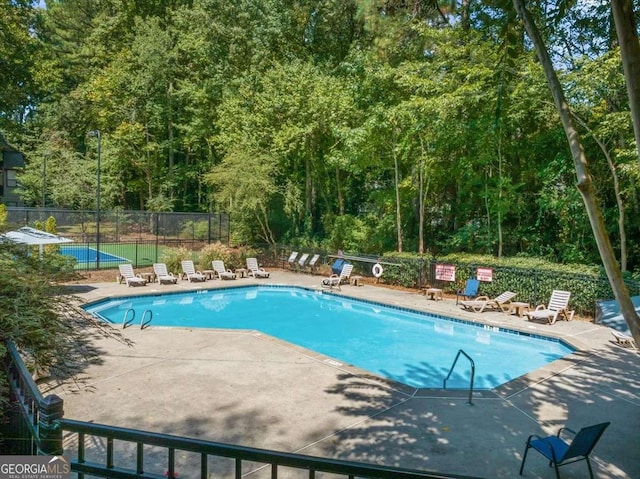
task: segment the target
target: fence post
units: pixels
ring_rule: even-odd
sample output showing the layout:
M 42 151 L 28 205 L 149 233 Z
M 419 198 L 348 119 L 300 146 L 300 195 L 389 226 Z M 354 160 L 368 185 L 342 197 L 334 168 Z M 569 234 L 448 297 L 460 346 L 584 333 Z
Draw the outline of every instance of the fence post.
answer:
M 212 225 L 212 216 L 210 212 L 208 214 L 208 244 L 211 244 L 212 239 L 211 235 Z
M 38 429 L 39 440 L 38 443 L 38 455 L 61 455 L 63 452 L 62 437 L 62 430 L 57 421 L 63 417 L 63 400 L 56 395 L 49 395 L 43 399 L 42 407 L 39 412 Z
M 418 284 L 418 288 L 421 292 L 422 289 L 423 281 L 424 258 L 421 254 L 419 261 L 419 267 Z
M 158 253 L 159 249 L 159 223 L 160 219 L 159 212 L 152 213 L 155 215 L 155 253 L 155 257 L 154 255 L 155 260 L 154 262 L 158 263 L 158 257 L 159 257 Z M 164 217 L 165 219 L 164 214 L 163 219 L 165 222 Z

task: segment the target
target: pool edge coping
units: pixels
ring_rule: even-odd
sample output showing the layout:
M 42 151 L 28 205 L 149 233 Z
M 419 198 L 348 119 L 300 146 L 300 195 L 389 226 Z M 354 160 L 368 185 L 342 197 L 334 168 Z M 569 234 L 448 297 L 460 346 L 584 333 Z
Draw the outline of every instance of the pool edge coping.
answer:
M 471 320 L 460 317 L 452 317 L 433 312 L 366 299 L 346 294 L 341 290 L 328 290 L 319 286 L 315 288 L 298 284 L 265 283 L 241 284 L 226 284 L 220 287 L 206 287 L 204 283 L 196 288 L 188 290 L 172 291 L 149 290 L 137 294 L 109 295 L 90 301 L 82 300 L 81 307 L 119 299 L 125 300 L 132 297 L 189 294 L 202 294 L 212 291 L 260 287 L 271 288 L 296 288 L 315 293 L 347 298 L 354 301 L 370 304 L 375 304 L 420 315 L 428 315 L 444 320 L 462 323 L 479 328 L 559 342 L 574 351 L 554 361 L 493 388 L 472 390 L 476 396 L 491 393 L 497 398 L 507 398 L 534 384 L 545 381 L 569 367 L 566 363 L 573 365 L 584 356 L 589 357 L 593 354 L 581 341 L 550 331 L 546 334 L 533 333 L 517 327 L 506 328 L 493 325 L 478 316 L 479 320 Z M 372 377 L 386 388 L 411 397 L 467 397 L 470 389 L 420 388 L 404 384 L 375 374 L 353 365 L 343 363 L 336 359 L 270 335 L 258 330 L 234 330 L 261 335 L 288 347 L 299 351 L 311 359 L 326 365 L 343 371 L 354 376 L 372 381 Z M 209 328 L 213 330 L 228 331 L 223 328 Z M 109 322 L 114 328 L 118 324 Z M 182 329 L 199 329 L 186 327 Z M 160 328 L 165 326 L 151 326 Z

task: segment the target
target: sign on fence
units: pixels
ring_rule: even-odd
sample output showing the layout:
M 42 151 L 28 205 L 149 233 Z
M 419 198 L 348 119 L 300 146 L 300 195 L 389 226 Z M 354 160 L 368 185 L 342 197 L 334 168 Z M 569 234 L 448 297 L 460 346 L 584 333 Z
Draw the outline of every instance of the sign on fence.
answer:
M 478 267 L 476 271 L 476 277 L 479 281 L 486 282 L 492 282 L 493 274 L 493 268 L 479 267 Z
M 435 276 L 436 280 L 447 281 L 454 282 L 455 280 L 456 266 L 449 264 L 436 264 L 435 269 Z

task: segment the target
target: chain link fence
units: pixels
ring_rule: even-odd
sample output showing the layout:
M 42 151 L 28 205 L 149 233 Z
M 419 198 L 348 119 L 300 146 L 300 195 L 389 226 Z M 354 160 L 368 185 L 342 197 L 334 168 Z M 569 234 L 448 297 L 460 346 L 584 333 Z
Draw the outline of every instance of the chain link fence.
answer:
M 7 220 L 11 227 L 18 228 L 22 226 L 43 226 L 51 218 L 55 219 L 56 233 L 74 241 L 68 245 L 60 246 L 61 252 L 75 257 L 77 261 L 77 269 L 88 269 L 115 268 L 118 264 L 129 262 L 136 266 L 148 266 L 157 261 L 164 248 L 172 248 L 183 247 L 195 250 L 200 249 L 207 244 L 218 242 L 229 245 L 230 235 L 230 216 L 225 213 L 185 213 L 120 210 L 101 211 L 99 215 L 95 210 L 72 210 L 47 208 L 7 207 Z

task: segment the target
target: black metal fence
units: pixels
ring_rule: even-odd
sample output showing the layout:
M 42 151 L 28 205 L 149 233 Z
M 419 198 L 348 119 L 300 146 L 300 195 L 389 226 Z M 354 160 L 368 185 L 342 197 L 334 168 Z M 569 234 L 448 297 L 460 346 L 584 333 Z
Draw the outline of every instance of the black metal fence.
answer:
M 229 243 L 230 233 L 230 216 L 224 213 L 188 213 L 129 211 L 102 211 L 98 217 L 95 211 L 85 210 L 72 210 L 45 208 L 30 208 L 8 207 L 8 223 L 16 227 L 26 225 L 31 226 L 40 225 L 42 228 L 51 217 L 55 220 L 56 232 L 74 242 L 60 247 L 64 253 L 73 256 L 77 259 L 77 269 L 91 270 L 113 268 L 122 263 L 132 263 L 134 267 L 149 266 L 160 258 L 164 248 L 185 247 L 194 250 L 213 242 Z
M 43 224 L 50 218 L 54 218 L 58 234 L 82 243 L 110 243 L 144 241 L 156 241 L 162 243 L 176 240 L 211 243 L 217 241 L 228 244 L 230 233 L 230 216 L 225 213 L 187 213 L 136 211 L 119 210 L 101 211 L 99 216 L 93 210 L 72 210 L 48 208 L 7 207 L 7 220 L 11 225 L 21 226 L 25 225 L 32 226 L 38 222 Z
M 125 479 L 175 479 L 179 476 L 206 479 L 212 476 L 241 478 L 248 472 L 268 468 L 271 478 L 287 476 L 294 470 L 300 478 L 302 473 L 311 479 L 322 473 L 332 474 L 332 477 L 396 479 L 474 479 L 468 476 L 464 476 L 309 456 L 214 442 L 72 420 L 63 417 L 63 400 L 54 395 L 42 397 L 13 344 L 7 344 L 8 353 L 2 364 L 9 380 L 11 391 L 8 427 L 3 429 L 5 443 L 2 451 L 12 454 L 64 455 L 70 458 L 71 471 L 81 479 L 86 476 Z M 180 472 L 176 469 L 180 459 Z

